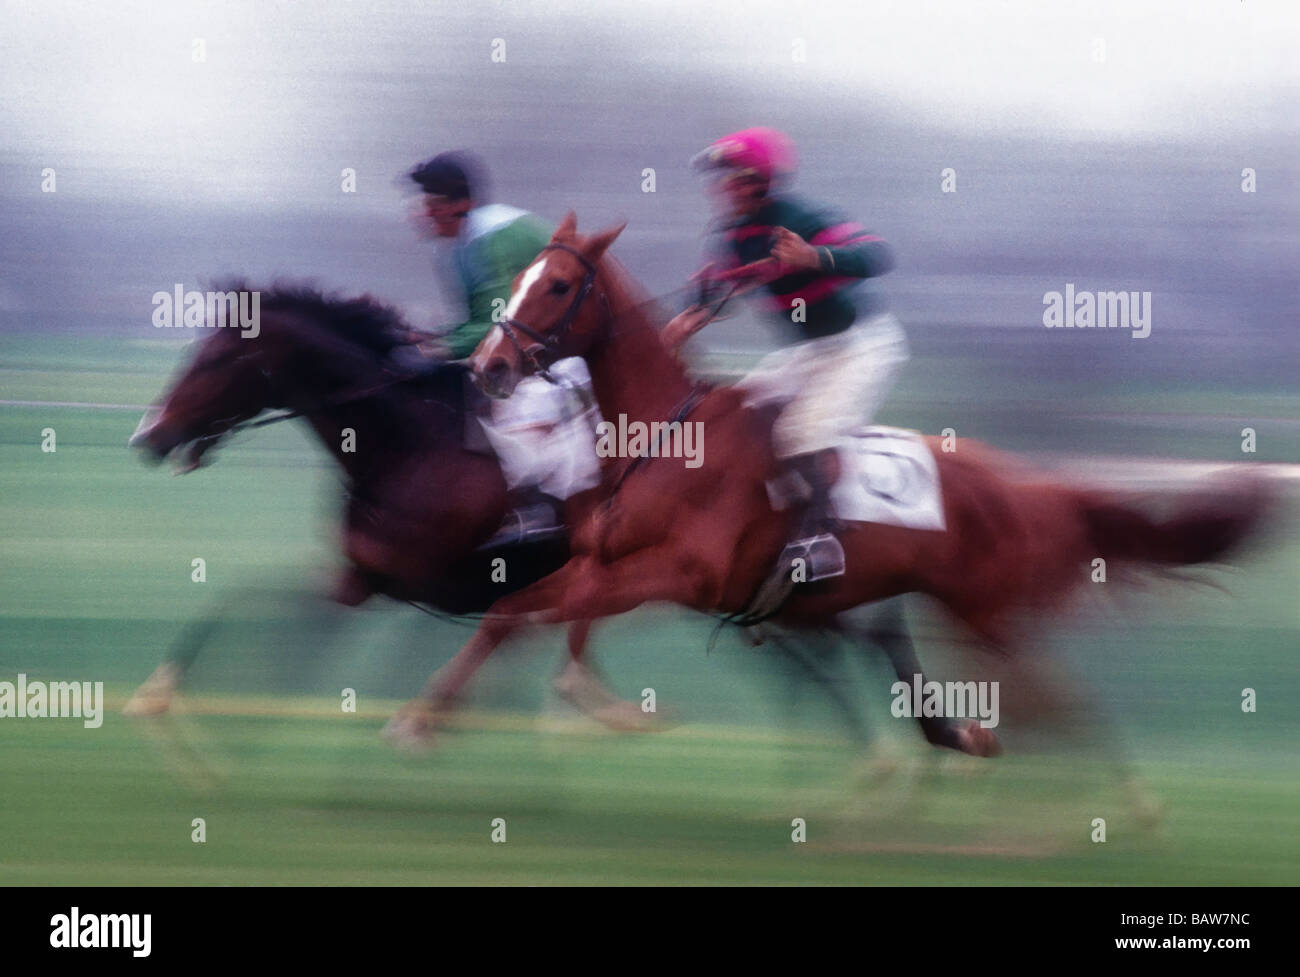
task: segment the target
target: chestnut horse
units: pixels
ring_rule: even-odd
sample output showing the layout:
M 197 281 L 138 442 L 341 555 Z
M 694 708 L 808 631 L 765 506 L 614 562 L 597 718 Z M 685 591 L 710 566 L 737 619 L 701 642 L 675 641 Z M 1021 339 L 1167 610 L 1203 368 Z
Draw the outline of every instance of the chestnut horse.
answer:
M 517 277 L 504 319 L 488 333 L 470 360 L 477 381 L 490 396 L 507 397 L 522 378 L 565 356 L 585 357 L 603 417 L 635 423 L 691 422 L 704 431 L 702 465 L 688 468 L 679 457 L 620 458 L 613 494 L 573 531 L 571 559 L 558 572 L 495 603 L 466 647 L 429 681 L 423 697 L 405 706 L 396 721 L 415 735 L 439 723 L 471 675 L 503 640 L 524 625 L 594 619 L 627 612 L 647 602 L 671 602 L 704 612 L 742 614 L 772 572 L 798 513 L 773 510 L 765 484 L 777 469 L 769 441 L 770 420 L 744 406 L 737 387 L 700 388 L 666 349 L 647 314 L 643 295 L 605 253 L 623 227 L 581 237 L 571 212 L 541 254 Z M 1117 497 L 1053 482 L 976 442 L 964 441 L 948 452 L 928 438 L 939 472 L 946 529 L 938 531 L 849 522 L 839 535 L 848 561 L 844 575 L 795 588 L 773 620 L 795 628 L 827 626 L 850 608 L 910 591 L 932 595 L 987 646 L 1009 655 L 1024 643 L 1015 623 L 1021 610 L 1052 611 L 1087 579 L 1086 568 L 1097 557 L 1120 569 L 1170 568 L 1216 560 L 1245 539 L 1260 519 L 1271 493 L 1254 478 L 1177 502 L 1173 513 L 1157 520 Z

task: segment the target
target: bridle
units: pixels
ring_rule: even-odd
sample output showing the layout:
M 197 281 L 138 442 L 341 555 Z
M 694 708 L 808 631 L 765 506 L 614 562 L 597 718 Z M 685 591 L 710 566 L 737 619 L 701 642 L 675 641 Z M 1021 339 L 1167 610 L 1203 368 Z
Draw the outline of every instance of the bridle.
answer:
M 562 357 L 560 346 L 575 322 L 581 308 L 594 286 L 598 267 L 575 248 L 559 243 L 552 243 L 540 250 L 539 255 L 554 249 L 565 252 L 576 258 L 584 268 L 584 277 L 567 310 L 553 329 L 547 334 L 543 334 L 512 317 L 505 317 L 497 324 L 522 358 L 527 360 L 536 374 L 552 383 L 556 382 L 549 373 L 549 367 Z M 521 334 L 536 344 L 525 348 L 515 333 Z M 535 351 L 540 347 L 548 359 L 544 364 Z
M 560 345 L 574 324 L 583 304 L 594 286 L 598 268 L 587 257 L 568 245 L 552 243 L 542 249 L 539 254 L 556 249 L 575 256 L 585 270 L 583 281 L 565 313 L 549 334 L 543 334 L 512 317 L 506 317 L 497 324 L 521 357 L 529 362 L 535 374 L 553 385 L 563 387 L 576 394 L 588 411 L 597 405 L 582 386 L 557 378 L 550 373 L 548 367 L 561 357 Z M 674 424 L 681 424 L 702 401 L 708 389 L 696 383 L 674 412 L 668 425 L 661 429 L 660 441 Z M 650 455 L 643 455 L 635 458 L 618 476 L 604 504 L 607 509 L 612 507 L 619 490 L 630 475 L 642 465 Z M 716 303 L 710 315 L 715 317 L 736 291 L 740 283 L 737 279 L 720 298 L 709 298 Z M 536 344 L 525 348 L 515 333 L 521 333 Z M 535 351 L 540 348 L 549 359 L 543 364 Z M 601 291 L 601 297 L 609 313 L 608 297 Z M 701 303 L 705 298 L 701 290 Z

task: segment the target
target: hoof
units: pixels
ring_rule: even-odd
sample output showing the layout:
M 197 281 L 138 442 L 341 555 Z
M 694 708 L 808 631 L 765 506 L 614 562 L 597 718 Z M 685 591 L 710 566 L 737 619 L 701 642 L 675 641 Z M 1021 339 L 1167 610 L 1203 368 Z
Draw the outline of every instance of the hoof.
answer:
M 575 662 L 571 662 L 554 681 L 553 687 L 560 697 L 584 714 L 611 729 L 629 732 L 643 732 L 661 729 L 665 725 L 660 716 L 654 713 L 645 713 L 638 703 L 622 700 L 613 695 L 590 670 Z
M 1156 828 L 1163 819 L 1163 806 L 1145 787 L 1140 781 L 1130 779 L 1125 781 L 1125 789 L 1136 820 L 1141 827 L 1148 830 Z
M 958 731 L 957 737 L 959 750 L 969 755 L 988 758 L 995 757 L 1002 753 L 1002 746 L 993 730 L 982 727 L 976 720 L 968 720 Z
M 403 707 L 385 726 L 382 731 L 383 737 L 395 748 L 410 752 L 426 752 L 433 746 L 437 729 L 441 726 L 441 717 L 436 709 L 430 704 L 424 701 L 416 700 Z
M 616 701 L 595 710 L 590 714 L 592 718 L 611 729 L 624 732 L 650 732 L 662 730 L 665 726 L 656 713 L 645 713 L 637 703 L 620 700 Z
M 168 713 L 180 682 L 182 671 L 178 666 L 168 663 L 163 663 L 151 675 L 135 692 L 123 707 L 122 715 L 135 718 L 156 718 Z
M 904 770 L 904 760 L 890 749 L 877 749 L 854 764 L 852 776 L 855 782 L 863 786 L 872 786 L 890 782 Z

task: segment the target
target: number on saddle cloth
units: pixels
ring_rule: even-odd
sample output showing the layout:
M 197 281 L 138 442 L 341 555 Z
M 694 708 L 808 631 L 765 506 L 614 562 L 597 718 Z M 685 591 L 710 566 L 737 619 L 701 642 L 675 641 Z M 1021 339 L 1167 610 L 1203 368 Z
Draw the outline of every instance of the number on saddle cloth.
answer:
M 862 428 L 840 448 L 843 473 L 830 492 L 838 516 L 844 521 L 883 523 L 911 528 L 941 531 L 946 528 L 941 487 L 937 463 L 929 447 L 917 432 L 880 426 Z

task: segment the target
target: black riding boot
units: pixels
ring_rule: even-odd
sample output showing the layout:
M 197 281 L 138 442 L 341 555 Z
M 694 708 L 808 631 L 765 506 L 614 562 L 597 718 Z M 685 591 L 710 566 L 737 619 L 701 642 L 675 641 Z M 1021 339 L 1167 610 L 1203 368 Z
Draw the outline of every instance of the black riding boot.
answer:
M 489 548 L 548 538 L 564 532 L 562 501 L 544 493 L 538 488 L 530 486 L 512 490 L 507 498 L 510 508 L 500 528 L 482 548 Z
M 807 487 L 807 500 L 795 538 L 783 553 L 783 561 L 802 559 L 807 581 L 814 581 L 842 575 L 845 571 L 845 556 L 842 546 L 834 534 L 840 530 L 830 495 L 837 475 L 838 456 L 831 450 L 797 456 L 788 460 L 787 466 Z

